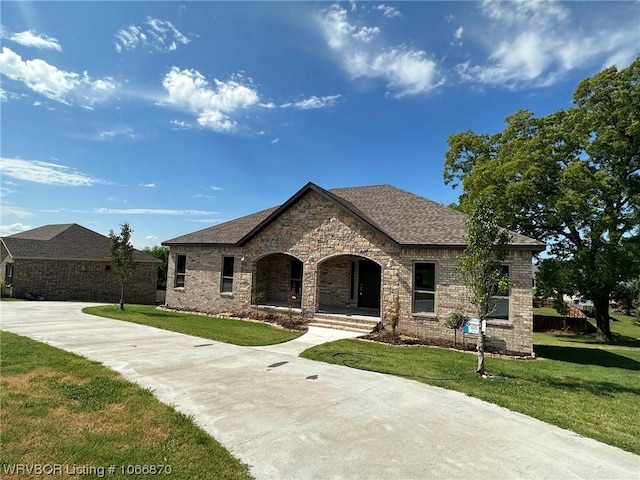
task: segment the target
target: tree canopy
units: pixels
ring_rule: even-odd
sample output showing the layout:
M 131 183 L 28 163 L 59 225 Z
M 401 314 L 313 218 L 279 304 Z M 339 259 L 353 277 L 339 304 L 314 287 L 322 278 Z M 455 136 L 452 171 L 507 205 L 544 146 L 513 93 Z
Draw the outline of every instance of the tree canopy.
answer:
M 474 203 L 486 203 L 494 210 L 498 224 L 518 232 L 547 242 L 551 257 L 560 262 L 547 272 L 562 269 L 563 293 L 579 294 L 593 301 L 599 340 L 611 340 L 608 310 L 610 293 L 620 284 L 638 275 L 640 265 L 640 56 L 628 67 L 621 70 L 611 67 L 580 83 L 574 93 L 572 107 L 538 118 L 532 112 L 521 110 L 508 117 L 504 131 L 491 135 L 466 131 L 449 136 L 444 173 L 445 184 L 462 185 L 461 210 L 469 212 Z
M 160 245 L 156 245 L 152 247 L 147 247 L 143 248 L 143 251 L 160 260 L 162 262 L 158 265 L 157 284 L 157 288 L 162 290 L 166 289 L 167 281 L 168 264 L 169 248 L 165 246 Z
M 110 230 L 109 235 L 111 240 L 110 251 L 110 259 L 114 273 L 119 278 L 121 283 L 120 310 L 124 310 L 124 286 L 127 280 L 132 276 L 135 271 L 137 264 L 134 260 L 133 256 L 134 248 L 130 241 L 132 231 L 128 223 L 121 224 L 121 233 L 117 234 Z

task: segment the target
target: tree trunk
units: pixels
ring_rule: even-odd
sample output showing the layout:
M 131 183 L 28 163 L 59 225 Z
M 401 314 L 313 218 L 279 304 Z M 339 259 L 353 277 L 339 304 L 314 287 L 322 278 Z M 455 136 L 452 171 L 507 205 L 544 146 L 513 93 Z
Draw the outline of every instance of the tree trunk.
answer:
M 121 292 L 119 309 L 120 311 L 124 311 L 124 282 L 122 282 L 121 285 Z
M 594 306 L 594 312 L 596 323 L 597 332 L 596 335 L 596 340 L 603 342 L 612 342 L 613 339 L 610 328 L 609 307 L 609 295 L 603 295 L 593 300 Z
M 479 375 L 485 375 L 485 359 L 484 355 L 485 345 L 485 335 L 483 331 L 481 326 L 479 331 L 477 344 L 476 348 L 478 353 L 478 362 L 476 372 Z

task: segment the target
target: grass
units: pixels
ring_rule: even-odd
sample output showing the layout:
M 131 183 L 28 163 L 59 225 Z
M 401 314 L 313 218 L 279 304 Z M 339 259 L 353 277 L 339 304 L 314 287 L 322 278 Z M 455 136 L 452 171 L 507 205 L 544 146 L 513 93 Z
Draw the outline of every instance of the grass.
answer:
M 150 391 L 125 381 L 121 376 L 97 363 L 24 337 L 0 331 L 0 361 L 1 375 L 0 419 L 2 430 L 0 457 L 0 477 L 5 478 L 36 478 L 32 476 L 8 474 L 8 469 L 17 464 L 36 465 L 61 465 L 60 475 L 45 475 L 49 478 L 80 478 L 69 473 L 82 467 L 89 473 L 81 478 L 138 478 L 143 475 L 127 475 L 127 465 L 154 466 L 164 469 L 164 474 L 148 475 L 154 478 L 189 479 L 204 478 L 249 479 L 248 467 L 235 458 L 213 438 L 194 424 L 190 418 L 157 401 Z M 112 465 L 116 468 L 113 474 L 103 470 Z
M 537 308 L 533 308 L 533 314 L 535 315 L 552 316 L 562 317 L 554 308 L 546 307 L 535 307 Z
M 276 344 L 292 340 L 299 337 L 302 333 L 285 330 L 263 323 L 213 317 L 162 310 L 146 305 L 125 305 L 125 309 L 122 313 L 117 305 L 108 305 L 84 308 L 83 312 L 90 314 L 154 327 L 222 342 L 246 346 L 258 346 Z
M 400 347 L 357 340 L 343 340 L 314 347 L 302 353 L 305 358 L 345 365 L 356 368 L 393 374 L 436 386 L 458 391 L 477 398 L 497 404 L 640 455 L 640 417 L 637 412 L 640 401 L 640 327 L 630 317 L 615 316 L 620 320 L 612 323 L 612 329 L 618 342 L 612 345 L 597 344 L 592 336 L 534 334 L 535 349 L 538 356 L 537 360 L 517 360 L 493 357 L 486 358 L 487 370 L 496 378 L 484 379 L 474 373 L 476 360 L 474 354 L 429 347 Z

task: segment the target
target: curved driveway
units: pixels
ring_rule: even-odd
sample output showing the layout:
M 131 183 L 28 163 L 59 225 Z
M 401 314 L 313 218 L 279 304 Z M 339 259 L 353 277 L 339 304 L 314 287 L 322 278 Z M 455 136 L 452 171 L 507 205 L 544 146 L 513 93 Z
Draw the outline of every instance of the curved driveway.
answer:
M 494 405 L 454 392 L 391 376 L 297 358 L 298 351 L 323 339 L 323 329 L 290 343 L 271 347 L 240 347 L 120 321 L 86 315 L 79 312 L 85 304 L 54 302 L 1 302 L 1 328 L 99 361 L 140 385 L 152 389 L 160 400 L 187 414 L 249 466 L 257 479 L 572 479 L 640 479 L 640 457 Z

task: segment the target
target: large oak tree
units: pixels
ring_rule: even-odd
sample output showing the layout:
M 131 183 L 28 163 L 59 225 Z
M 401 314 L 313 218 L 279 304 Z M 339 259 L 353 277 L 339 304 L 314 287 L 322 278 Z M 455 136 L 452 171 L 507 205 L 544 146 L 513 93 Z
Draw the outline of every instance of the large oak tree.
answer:
M 506 119 L 506 129 L 493 135 L 464 132 L 449 136 L 444 173 L 445 183 L 464 188 L 459 202 L 462 209 L 469 212 L 475 203 L 488 203 L 496 213 L 496 220 L 500 225 L 547 242 L 550 255 L 564 269 L 565 293 L 579 294 L 593 301 L 597 328 L 597 340 L 612 341 L 608 312 L 610 295 L 617 285 L 638 275 L 640 265 L 640 56 L 628 67 L 621 70 L 612 67 L 582 81 L 576 89 L 571 107 L 539 118 L 522 109 Z

